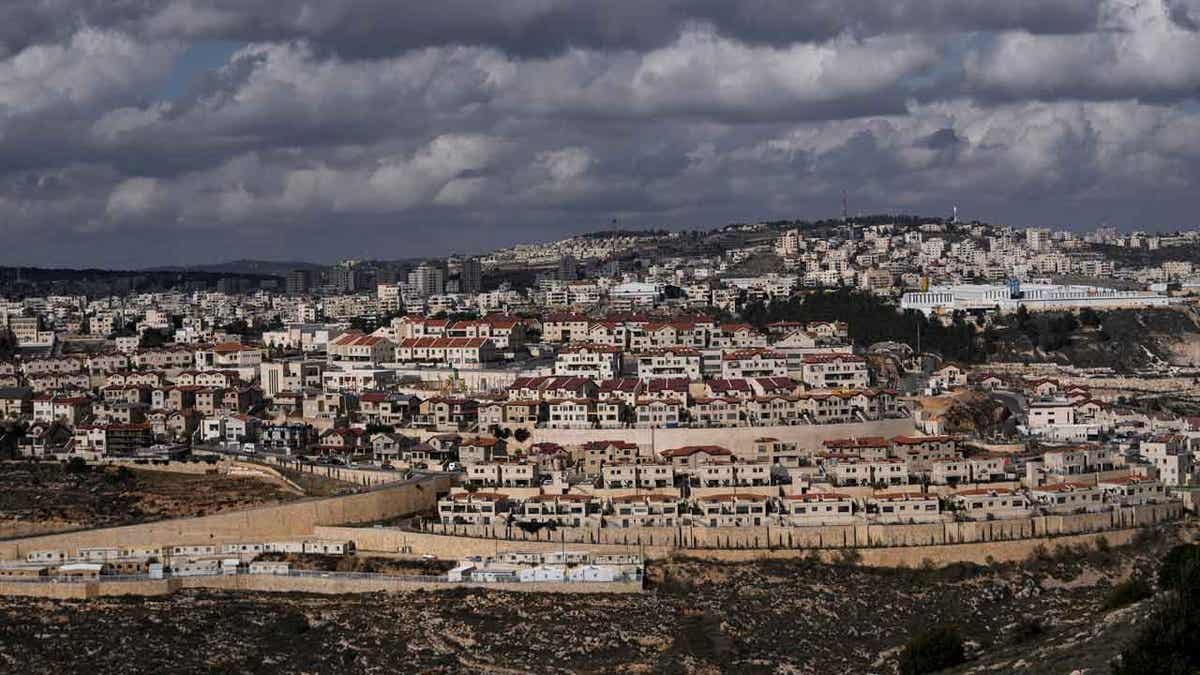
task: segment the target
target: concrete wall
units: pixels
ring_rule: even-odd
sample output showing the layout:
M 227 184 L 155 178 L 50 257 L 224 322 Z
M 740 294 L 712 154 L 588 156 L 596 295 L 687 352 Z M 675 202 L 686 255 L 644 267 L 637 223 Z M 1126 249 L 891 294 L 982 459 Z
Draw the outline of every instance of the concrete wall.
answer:
M 1048 538 L 1105 533 L 1155 524 L 1180 517 L 1183 511 L 1178 503 L 1170 504 L 1123 508 L 1107 513 L 1040 516 L 1025 519 L 919 524 L 862 524 L 804 527 L 678 528 L 561 528 L 554 531 L 544 530 L 531 534 L 517 528 L 474 526 L 434 526 L 430 532 L 418 533 L 389 528 L 317 527 L 316 532 L 321 538 L 351 539 L 361 551 L 400 552 L 456 559 L 471 555 L 492 555 L 505 550 L 554 550 L 565 547 L 584 548 L 598 552 L 641 552 L 651 559 L 677 554 L 704 555 L 713 550 L 782 551 L 793 557 L 815 549 L 857 548 L 865 551 L 884 548 L 918 547 L 923 549 L 968 544 L 1006 544 L 1023 541 L 1030 549 Z
M 219 474 L 227 474 L 232 462 L 223 459 L 214 464 L 209 464 L 205 462 L 185 462 L 173 461 L 162 464 L 143 463 L 139 464 L 132 459 L 110 458 L 89 462 L 98 466 L 124 466 L 131 469 L 194 475 L 203 475 L 211 472 Z
M 349 496 L 309 500 L 195 518 L 177 519 L 134 525 L 31 537 L 0 542 L 0 559 L 21 559 L 28 551 L 44 549 L 73 549 L 83 546 L 116 546 L 131 545 L 164 546 L 187 543 L 202 544 L 312 536 L 315 526 L 369 522 L 403 516 L 435 508 L 437 493 L 449 490 L 449 478 L 439 476 Z
M 862 423 L 844 424 L 694 429 L 690 428 L 664 429 L 568 430 L 534 429 L 529 442 L 554 442 L 565 446 L 600 440 L 621 440 L 647 446 L 653 444 L 659 450 L 690 445 L 714 444 L 730 448 L 750 448 L 756 438 L 771 437 L 782 441 L 795 442 L 806 448 L 819 448 L 823 440 L 864 436 L 892 436 L 916 433 L 912 419 L 904 418 Z
M 5 581 L 0 583 L 0 596 L 11 596 L 34 597 L 69 600 L 80 600 L 95 597 L 94 589 L 89 593 L 89 584 L 83 583 L 61 583 L 63 584 L 18 582 Z
M 344 467 L 308 464 L 293 459 L 276 457 L 272 455 L 264 455 L 261 460 L 268 464 L 278 466 L 356 485 L 375 487 L 399 482 L 403 480 L 403 470 L 391 471 L 356 469 Z M 262 466 L 256 464 L 250 466 Z

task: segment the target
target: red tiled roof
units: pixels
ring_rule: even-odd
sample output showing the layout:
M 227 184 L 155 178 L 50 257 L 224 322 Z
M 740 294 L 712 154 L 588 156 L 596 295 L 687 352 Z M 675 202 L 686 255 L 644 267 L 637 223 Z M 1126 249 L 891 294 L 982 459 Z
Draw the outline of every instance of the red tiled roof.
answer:
M 398 346 L 403 349 L 424 348 L 447 349 L 481 348 L 490 338 L 459 338 L 425 337 L 423 338 L 410 338 L 402 340 Z
M 665 457 L 688 457 L 698 453 L 702 453 L 717 456 L 728 456 L 733 455 L 731 451 L 725 448 L 714 445 L 697 445 L 695 446 L 685 446 L 677 448 L 665 450 L 660 453 Z
M 803 363 L 830 363 L 840 360 L 846 362 L 861 363 L 867 360 L 863 357 L 851 354 L 810 354 L 803 357 Z

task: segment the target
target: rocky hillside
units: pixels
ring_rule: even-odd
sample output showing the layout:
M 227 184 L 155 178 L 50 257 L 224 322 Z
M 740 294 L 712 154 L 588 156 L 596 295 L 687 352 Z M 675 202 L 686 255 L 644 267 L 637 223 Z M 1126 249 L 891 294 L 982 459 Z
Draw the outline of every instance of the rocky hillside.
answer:
M 1200 364 L 1200 315 L 1190 305 L 1167 309 L 1118 310 L 1103 312 L 1087 312 L 1076 315 L 1064 313 L 1045 313 L 1009 316 L 990 333 L 989 347 L 996 360 L 1019 361 L 1050 361 L 1082 367 L 1107 367 L 1128 371 L 1163 363 L 1182 365 Z
M 1147 576 L 1170 540 L 1140 540 L 1138 547 L 1114 552 L 1105 546 L 1043 551 L 1022 565 L 956 566 L 945 569 L 885 570 L 859 568 L 850 554 L 840 566 L 795 559 L 724 565 L 685 559 L 652 565 L 645 593 L 633 596 L 516 594 L 478 590 L 344 597 L 188 592 L 165 598 L 97 600 L 85 603 L 0 598 L 0 665 L 23 672 L 235 672 L 660 672 L 831 673 L 896 672 L 899 653 L 914 631 L 933 625 L 955 624 L 967 642 L 968 672 L 1067 672 L 1082 666 L 1102 673 L 1139 617 L 1139 608 L 1107 611 L 1102 607 L 1113 586 L 1131 575 Z

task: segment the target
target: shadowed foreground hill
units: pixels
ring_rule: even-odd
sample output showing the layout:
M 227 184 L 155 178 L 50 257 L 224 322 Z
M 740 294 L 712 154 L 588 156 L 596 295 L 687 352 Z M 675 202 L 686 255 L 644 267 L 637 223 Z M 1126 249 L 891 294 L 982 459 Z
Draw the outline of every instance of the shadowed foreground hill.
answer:
M 821 565 L 802 560 L 723 564 L 680 559 L 650 566 L 647 593 L 632 596 L 511 594 L 479 590 L 331 597 L 190 591 L 159 599 L 100 599 L 85 603 L 0 598 L 0 663 L 38 673 L 69 671 L 278 672 L 349 670 L 357 672 L 618 672 L 793 672 L 810 673 L 895 672 L 901 651 L 914 633 L 934 625 L 954 625 L 963 639 L 968 669 L 986 663 L 1008 673 L 1023 657 L 1034 672 L 1066 672 L 1084 663 L 1104 672 L 1143 612 L 1138 608 L 1103 610 L 1110 588 L 1128 577 L 1149 575 L 1170 541 L 1141 541 L 1135 549 L 1113 551 L 1104 546 L 1042 552 L 1022 566 L 957 566 L 941 570 L 877 570 L 856 568 L 850 555 L 844 565 Z M 1046 669 L 1028 662 L 1030 654 L 1046 658 Z

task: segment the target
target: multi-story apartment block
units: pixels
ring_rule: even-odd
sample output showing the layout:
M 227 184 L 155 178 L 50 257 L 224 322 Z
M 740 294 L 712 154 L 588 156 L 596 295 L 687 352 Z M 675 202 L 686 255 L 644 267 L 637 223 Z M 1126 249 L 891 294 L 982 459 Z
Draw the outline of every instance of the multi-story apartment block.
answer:
M 789 373 L 787 356 L 781 353 L 762 349 L 752 349 L 748 350 L 737 350 L 723 354 L 721 360 L 721 378 L 767 378 L 786 377 Z
M 866 360 L 860 356 L 845 354 L 832 354 L 828 355 L 806 355 L 802 361 L 801 380 L 808 386 L 819 389 L 847 388 L 854 389 L 864 389 L 869 386 L 869 376 Z
M 701 356 L 699 351 L 689 348 L 661 348 L 636 355 L 638 379 L 647 380 L 662 378 L 686 378 L 690 380 L 701 380 Z
M 668 488 L 673 486 L 675 476 L 673 467 L 667 464 L 639 463 L 635 461 L 625 461 L 605 464 L 600 467 L 601 481 L 605 488 L 612 489 L 626 489 L 630 488 L 645 489 Z
M 782 525 L 802 526 L 838 525 L 854 522 L 854 500 L 848 495 L 837 493 L 809 492 L 808 493 L 787 495 L 781 498 L 779 516 Z
M 554 372 L 555 376 L 584 377 L 597 382 L 616 378 L 621 373 L 623 352 L 619 348 L 599 345 L 579 344 L 566 347 L 560 350 L 555 361 Z
M 644 495 L 631 495 L 611 498 L 611 514 L 604 517 L 605 526 L 625 528 L 650 527 L 673 527 L 679 524 L 680 510 L 678 499 L 669 495 L 648 494 Z

